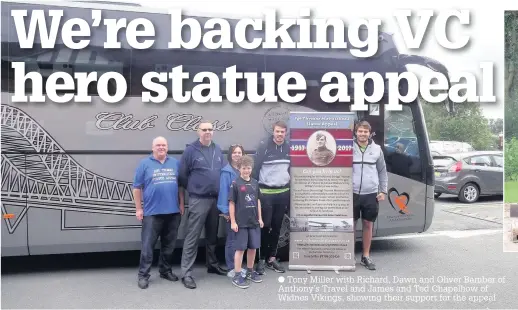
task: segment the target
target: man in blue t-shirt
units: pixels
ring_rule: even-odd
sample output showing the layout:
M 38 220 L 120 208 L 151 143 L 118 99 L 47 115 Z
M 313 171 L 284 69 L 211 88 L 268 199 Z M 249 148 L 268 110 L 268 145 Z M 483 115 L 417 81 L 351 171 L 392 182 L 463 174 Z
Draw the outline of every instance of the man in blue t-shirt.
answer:
M 177 180 L 179 169 L 179 161 L 167 155 L 168 147 L 166 139 L 162 137 L 158 137 L 153 140 L 152 155 L 141 160 L 136 170 L 133 185 L 133 192 L 136 209 L 136 218 L 142 222 L 141 240 L 142 244 L 139 270 L 138 275 L 138 285 L 142 290 L 149 286 L 149 273 L 152 265 L 154 248 L 159 236 L 161 241 L 161 250 L 159 262 L 159 269 L 160 277 L 170 281 L 178 281 L 178 277 L 172 273 L 171 266 L 179 227 L 184 210 L 184 199 L 183 190 L 179 190 Z

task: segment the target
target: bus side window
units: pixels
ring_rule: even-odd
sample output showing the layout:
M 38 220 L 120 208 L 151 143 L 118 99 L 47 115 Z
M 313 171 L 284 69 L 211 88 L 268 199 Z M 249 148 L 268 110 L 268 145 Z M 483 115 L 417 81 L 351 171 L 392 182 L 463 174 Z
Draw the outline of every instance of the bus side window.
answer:
M 403 111 L 389 111 L 385 110 L 384 119 L 384 135 L 385 157 L 388 172 L 404 177 L 420 180 L 422 172 L 421 170 L 419 149 L 418 140 L 413 125 L 413 115 L 410 105 L 403 105 Z
M 124 67 L 124 63 L 119 61 L 112 56 L 102 55 L 96 51 L 82 50 L 72 50 L 66 47 L 57 47 L 54 49 L 37 53 L 30 50 L 23 50 L 15 54 L 11 54 L 2 58 L 2 91 L 14 93 L 14 70 L 12 67 L 13 61 L 21 61 L 25 63 L 25 72 L 36 72 L 41 75 L 42 85 L 42 92 L 46 96 L 46 85 L 49 78 L 52 74 L 59 72 L 64 72 L 70 75 L 73 81 L 73 88 L 64 89 L 59 87 L 55 92 L 59 96 L 69 93 L 78 94 L 78 85 L 75 77 L 75 73 L 88 73 L 96 72 L 97 76 L 96 81 L 88 83 L 87 92 L 89 96 L 98 96 L 97 82 L 104 73 L 111 72 L 116 72 L 122 74 L 127 81 L 131 81 L 128 75 L 129 71 Z M 114 80 L 109 80 L 107 85 L 109 95 L 114 95 L 117 89 Z M 24 80 L 25 92 L 33 92 L 33 86 L 32 79 L 28 78 Z M 56 83 L 58 85 L 63 85 L 63 79 L 59 78 Z M 127 90 L 131 90 L 131 85 L 129 85 Z

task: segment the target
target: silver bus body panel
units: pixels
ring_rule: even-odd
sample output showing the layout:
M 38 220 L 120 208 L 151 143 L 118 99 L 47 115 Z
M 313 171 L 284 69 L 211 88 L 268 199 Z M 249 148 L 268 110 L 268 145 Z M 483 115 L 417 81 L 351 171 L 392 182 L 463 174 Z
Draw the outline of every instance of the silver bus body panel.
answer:
M 231 143 L 241 143 L 246 150 L 255 150 L 260 140 L 268 136 L 274 121 L 288 118 L 290 111 L 317 111 L 328 107 L 311 101 L 308 105 L 280 103 L 196 103 L 176 104 L 170 98 L 162 104 L 142 103 L 139 96 L 125 98 L 120 104 L 107 104 L 94 95 L 91 103 L 11 103 L 12 94 L 2 91 L 2 213 L 15 215 L 10 219 L 4 218 L 2 222 L 2 256 L 32 255 L 108 251 L 140 250 L 140 222 L 136 219 L 131 188 L 134 171 L 139 160 L 146 155 L 141 150 L 151 150 L 151 140 L 160 135 L 167 137 L 172 155 L 179 159 L 186 144 L 196 140 L 195 126 L 200 119 L 211 119 L 216 129 L 214 139 L 225 151 Z M 171 53 L 164 44 L 169 41 L 169 16 L 164 13 L 144 13 L 147 9 L 116 6 L 112 11 L 103 11 L 103 18 L 120 18 L 122 12 L 128 20 L 139 17 L 152 18 L 160 37 L 156 37 L 155 49 L 149 51 L 103 50 L 101 46 L 106 38 L 97 29 L 91 47 L 74 55 L 76 69 L 94 65 L 95 71 L 106 70 L 123 71 L 122 64 L 127 62 L 147 66 L 135 75 L 138 80 L 144 72 L 155 70 L 157 64 L 177 65 L 171 60 Z M 379 216 L 373 228 L 376 237 L 427 231 L 433 217 L 433 187 L 389 172 L 389 188 L 395 189 L 387 199 L 381 202 Z M 295 51 L 268 50 L 246 51 L 223 51 L 223 53 L 240 53 L 249 58 L 251 70 L 271 71 L 283 66 L 286 71 L 290 66 L 277 56 L 302 56 L 321 60 L 321 66 L 310 61 L 303 62 L 324 72 L 345 69 L 348 65 L 353 72 L 361 68 L 366 72 L 384 63 L 383 70 L 397 66 L 391 62 L 397 51 L 391 36 L 383 33 L 380 37 L 379 61 L 375 62 L 354 61 L 348 51 Z M 2 61 L 25 61 L 28 70 L 39 70 L 44 76 L 59 68 L 58 64 L 67 63 L 64 57 L 60 57 L 61 49 L 57 48 L 10 58 L 14 53 L 4 51 Z M 66 18 L 79 17 L 88 20 L 92 19 L 89 7 L 108 7 L 101 5 L 70 3 L 66 1 L 65 13 Z M 2 12 L 14 9 L 52 9 L 51 5 L 28 1 L 2 2 Z M 11 14 L 2 19 L 2 48 L 5 41 L 17 42 Z M 285 217 L 278 248 L 289 246 L 289 218 Z M 112 117 L 128 116 L 128 121 L 116 129 L 110 127 L 108 121 L 98 121 L 108 115 Z M 394 205 L 393 197 L 408 194 L 408 208 L 403 210 Z M 180 225 L 178 246 L 182 245 L 186 229 L 186 213 Z M 40 69 L 38 62 L 54 59 L 52 70 Z M 361 240 L 361 220 L 356 230 L 356 239 Z M 224 225 L 220 225 L 219 237 L 225 237 Z M 80 62 L 88 58 L 94 62 Z M 13 50 L 16 43 L 7 46 Z M 96 52 L 97 57 L 87 57 Z M 123 47 L 130 48 L 123 40 Z M 228 65 L 221 64 L 222 70 Z

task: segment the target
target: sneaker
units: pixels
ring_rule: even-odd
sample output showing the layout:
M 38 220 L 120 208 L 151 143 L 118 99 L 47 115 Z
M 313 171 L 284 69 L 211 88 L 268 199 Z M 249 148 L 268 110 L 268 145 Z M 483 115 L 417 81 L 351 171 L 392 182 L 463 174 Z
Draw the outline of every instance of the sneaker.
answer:
M 227 276 L 228 277 L 233 278 L 235 275 L 235 271 L 232 269 L 228 271 Z
M 268 262 L 265 267 L 275 271 L 276 272 L 280 273 L 284 273 L 285 271 L 285 270 L 280 264 L 278 261 L 279 260 L 274 259 L 272 262 Z
M 255 271 L 260 275 L 264 275 L 265 273 L 265 267 L 266 263 L 265 260 L 259 260 L 258 265 L 257 263 Z
M 175 282 L 179 280 L 177 276 L 173 273 L 171 272 L 167 272 L 169 273 L 161 274 L 160 273 L 160 278 L 162 278 L 170 281 Z
M 139 280 L 138 278 L 138 284 L 139 288 L 143 289 L 147 289 L 149 285 L 149 283 L 148 279 L 144 278 L 140 278 Z
M 232 283 L 236 286 L 240 288 L 245 289 L 249 287 L 249 283 L 246 277 L 243 277 L 241 273 L 236 275 L 235 275 L 232 281 Z
M 247 274 L 247 279 L 255 283 L 260 283 L 262 282 L 262 278 L 261 277 L 257 272 L 258 271 L 252 270 L 254 271 L 249 271 Z
M 371 270 L 375 270 L 376 268 L 376 267 L 371 258 L 369 257 L 362 256 L 360 263 L 360 264 L 364 266 L 368 269 Z

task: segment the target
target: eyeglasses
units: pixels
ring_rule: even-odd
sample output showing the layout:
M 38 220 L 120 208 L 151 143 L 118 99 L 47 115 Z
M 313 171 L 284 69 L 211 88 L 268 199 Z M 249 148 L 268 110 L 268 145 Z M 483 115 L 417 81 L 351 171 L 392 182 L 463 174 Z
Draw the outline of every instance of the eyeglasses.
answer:
M 204 128 L 202 129 L 200 128 L 201 131 L 206 132 L 211 132 L 214 130 L 211 128 Z
M 231 147 L 242 147 L 242 145 L 238 144 L 232 144 Z

